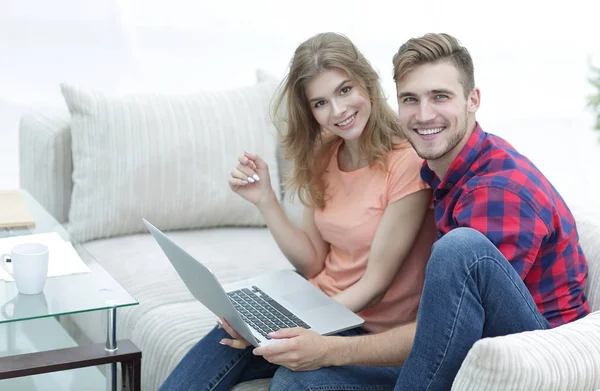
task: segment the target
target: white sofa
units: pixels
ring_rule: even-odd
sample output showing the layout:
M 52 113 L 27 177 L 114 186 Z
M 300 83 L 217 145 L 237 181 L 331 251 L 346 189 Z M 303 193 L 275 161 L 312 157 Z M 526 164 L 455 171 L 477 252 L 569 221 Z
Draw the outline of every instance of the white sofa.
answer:
M 143 352 L 142 373 L 142 390 L 155 390 L 193 344 L 215 325 L 216 318 L 193 298 L 150 235 L 136 228 L 131 233 L 108 235 L 88 241 L 84 246 L 106 270 L 140 302 L 139 306 L 118 310 L 118 337 L 131 339 Z M 453 390 L 552 390 L 594 390 L 600 387 L 600 312 L 572 324 L 550 331 L 541 331 L 479 341 L 470 352 L 457 377 Z M 86 186 L 88 178 L 82 178 L 81 166 L 89 155 L 81 152 L 82 140 L 75 141 L 72 118 L 65 107 L 37 108 L 24 115 L 20 125 L 20 185 L 26 189 L 62 223 L 70 224 L 69 217 L 73 215 L 73 198 L 83 196 L 74 192 L 77 186 Z M 266 228 L 258 226 L 248 227 L 227 226 L 217 228 L 179 229 L 169 233 L 171 237 L 195 256 L 208 264 L 222 282 L 226 283 L 289 266 Z M 576 214 L 583 247 L 589 262 L 589 277 L 586 293 L 594 312 L 600 309 L 600 222 L 584 212 Z M 95 313 L 73 316 L 75 336 L 82 340 L 102 341 L 104 337 L 102 322 Z M 267 390 L 269 381 L 261 380 L 237 386 L 236 391 Z M 295 204 L 284 201 L 285 209 L 295 222 L 299 220 L 301 209 Z M 272 168 L 279 180 L 288 168 L 285 161 L 278 159 Z M 96 210 L 83 211 L 83 218 L 103 224 L 100 217 L 95 217 Z M 120 216 L 113 216 L 114 224 L 121 224 Z M 205 195 L 200 191 L 194 196 L 202 199 Z M 547 341 L 553 341 L 555 347 L 549 348 Z M 135 189 L 126 196 L 136 197 Z M 168 211 L 171 205 L 166 203 L 162 207 Z M 115 151 L 107 150 L 100 153 L 111 154 Z M 272 155 L 280 156 L 275 149 Z M 226 176 L 222 180 L 226 187 Z

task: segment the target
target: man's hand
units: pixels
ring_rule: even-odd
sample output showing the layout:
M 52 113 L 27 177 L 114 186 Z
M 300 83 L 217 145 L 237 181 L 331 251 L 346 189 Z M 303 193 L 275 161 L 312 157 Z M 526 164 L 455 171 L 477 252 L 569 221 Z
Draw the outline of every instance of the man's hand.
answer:
M 318 369 L 322 367 L 331 365 L 328 360 L 328 337 L 324 337 L 313 331 L 299 327 L 288 329 L 284 329 L 268 334 L 272 339 L 288 339 L 270 345 L 258 347 L 253 350 L 253 354 L 262 356 L 268 361 L 274 364 L 280 365 L 294 371 L 306 371 Z

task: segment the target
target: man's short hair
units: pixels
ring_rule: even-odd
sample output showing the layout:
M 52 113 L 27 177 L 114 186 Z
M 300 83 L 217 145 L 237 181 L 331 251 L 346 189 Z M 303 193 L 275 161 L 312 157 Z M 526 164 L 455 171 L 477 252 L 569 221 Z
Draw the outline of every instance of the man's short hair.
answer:
M 410 39 L 400 47 L 398 51 L 393 57 L 394 73 L 394 81 L 397 82 L 417 66 L 428 63 L 435 63 L 447 60 L 451 61 L 455 66 L 459 72 L 464 92 L 466 98 L 475 85 L 474 80 L 474 68 L 472 59 L 468 51 L 456 38 L 444 33 L 430 33 L 420 37 Z

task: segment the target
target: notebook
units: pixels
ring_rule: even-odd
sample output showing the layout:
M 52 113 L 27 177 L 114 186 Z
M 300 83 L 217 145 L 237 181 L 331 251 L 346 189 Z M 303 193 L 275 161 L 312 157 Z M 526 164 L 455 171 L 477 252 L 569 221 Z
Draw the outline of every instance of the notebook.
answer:
M 31 215 L 23 198 L 18 190 L 0 190 L 0 228 L 31 228 L 35 227 L 35 221 Z

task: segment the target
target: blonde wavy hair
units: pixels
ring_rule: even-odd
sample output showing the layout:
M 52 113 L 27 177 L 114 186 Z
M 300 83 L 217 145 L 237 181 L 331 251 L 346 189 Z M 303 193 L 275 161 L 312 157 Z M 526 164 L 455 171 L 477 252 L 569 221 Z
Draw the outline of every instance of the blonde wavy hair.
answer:
M 346 72 L 353 81 L 358 84 L 361 92 L 371 101 L 371 114 L 359 140 L 361 154 L 372 164 L 378 162 L 385 168 L 385 157 L 404 136 L 397 115 L 388 104 L 380 83 L 379 75 L 351 41 L 343 35 L 329 32 L 315 35 L 298 46 L 290 63 L 288 73 L 281 84 L 273 106 L 272 119 L 282 137 L 283 156 L 294 162 L 291 174 L 285 178 L 285 186 L 287 194 L 295 194 L 305 206 L 323 208 L 328 198 L 326 192 L 327 187 L 323 175 L 331 158 L 335 142 L 339 140 L 338 136 L 327 137 L 313 115 L 305 93 L 306 85 L 317 75 L 328 70 L 337 69 Z

